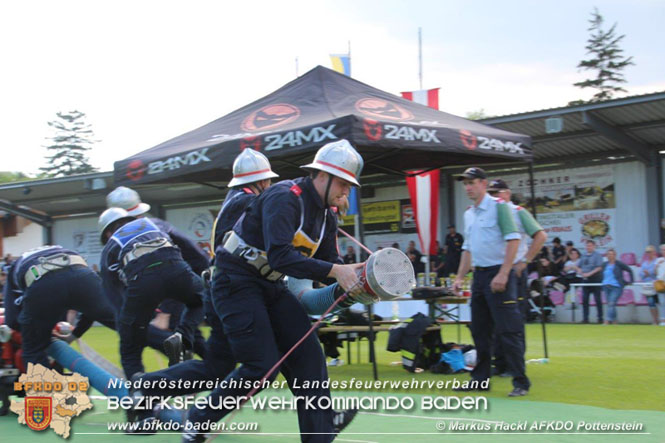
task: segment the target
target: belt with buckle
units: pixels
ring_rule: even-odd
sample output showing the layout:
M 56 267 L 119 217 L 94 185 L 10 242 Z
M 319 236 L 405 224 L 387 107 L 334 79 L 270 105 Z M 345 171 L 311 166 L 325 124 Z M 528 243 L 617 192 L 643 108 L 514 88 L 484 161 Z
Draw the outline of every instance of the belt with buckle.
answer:
M 27 288 L 31 286 L 36 281 L 40 279 L 47 273 L 67 268 L 74 265 L 80 265 L 87 266 L 86 262 L 80 255 L 71 255 L 64 253 L 60 253 L 49 256 L 38 258 L 38 263 L 30 267 L 23 277 Z
M 476 266 L 474 267 L 474 271 L 489 271 L 498 269 L 503 265 L 493 265 L 495 266 L 484 267 Z
M 285 277 L 285 274 L 281 273 L 270 268 L 265 252 L 246 244 L 233 230 L 227 236 L 223 246 L 226 251 L 237 257 L 241 258 L 247 263 L 259 271 L 261 276 L 267 280 L 273 282 L 279 281 Z
M 168 247 L 175 247 L 168 239 L 164 238 L 159 238 L 154 240 L 134 244 L 132 250 L 128 252 L 123 256 L 122 260 L 123 266 L 127 266 L 128 263 L 139 258 L 144 255 L 151 253 L 161 248 Z

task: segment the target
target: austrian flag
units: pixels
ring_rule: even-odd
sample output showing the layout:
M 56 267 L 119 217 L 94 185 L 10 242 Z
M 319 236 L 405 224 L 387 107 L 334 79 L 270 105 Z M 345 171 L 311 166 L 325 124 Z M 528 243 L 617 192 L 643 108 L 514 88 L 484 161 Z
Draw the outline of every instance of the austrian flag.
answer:
M 434 89 L 405 92 L 401 93 L 402 97 L 406 99 L 429 107 L 438 110 L 439 108 L 439 88 L 434 88 Z
M 438 229 L 439 185 L 440 170 L 436 169 L 431 171 L 418 174 L 416 171 L 409 175 L 406 179 L 421 247 L 421 251 L 427 255 L 436 255 L 437 253 L 435 242 L 438 236 Z

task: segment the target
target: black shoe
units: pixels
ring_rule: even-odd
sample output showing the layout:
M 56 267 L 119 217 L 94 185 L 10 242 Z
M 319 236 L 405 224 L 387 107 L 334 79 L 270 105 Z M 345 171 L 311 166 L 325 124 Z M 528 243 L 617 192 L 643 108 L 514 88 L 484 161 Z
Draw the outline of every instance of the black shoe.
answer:
M 348 426 L 358 413 L 358 409 L 349 409 L 341 411 L 334 411 L 333 419 L 333 423 L 334 433 L 338 434 L 341 432 Z
M 514 397 L 525 396 L 528 394 L 528 390 L 522 388 L 516 387 L 507 395 L 510 397 Z
M 180 332 L 176 332 L 163 341 L 163 345 L 165 353 L 169 360 L 168 365 L 169 367 L 179 363 L 183 361 L 183 347 L 182 336 Z
M 130 379 L 131 384 L 128 391 L 129 397 L 132 401 L 132 408 L 126 410 L 127 421 L 131 423 L 147 418 L 145 411 L 141 411 L 134 409 L 135 406 L 140 398 L 143 397 L 142 390 L 134 388 L 135 383 L 143 377 L 144 373 L 142 372 L 138 372 L 133 375 Z

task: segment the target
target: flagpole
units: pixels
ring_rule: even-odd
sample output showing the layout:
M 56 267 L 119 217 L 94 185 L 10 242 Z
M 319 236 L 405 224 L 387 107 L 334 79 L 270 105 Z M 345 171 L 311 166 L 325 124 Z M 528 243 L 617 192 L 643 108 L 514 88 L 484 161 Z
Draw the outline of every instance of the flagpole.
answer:
M 420 90 L 424 89 L 423 88 L 423 83 L 422 62 L 422 29 L 420 26 L 418 29 L 418 42 L 419 64 L 419 76 Z
M 298 57 L 296 57 L 295 60 L 295 65 L 296 77 L 299 77 L 299 64 Z
M 349 39 L 348 44 L 348 49 L 349 67 L 349 71 L 348 76 L 351 77 L 351 44 Z

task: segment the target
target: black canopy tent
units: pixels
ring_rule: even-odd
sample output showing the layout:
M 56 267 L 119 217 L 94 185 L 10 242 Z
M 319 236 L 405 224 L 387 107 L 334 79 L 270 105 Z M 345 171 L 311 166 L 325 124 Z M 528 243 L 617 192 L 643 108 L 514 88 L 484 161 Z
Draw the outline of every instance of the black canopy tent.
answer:
M 531 160 L 530 137 L 498 129 L 423 106 L 375 88 L 326 68 L 319 66 L 272 93 L 206 125 L 115 163 L 114 178 L 117 184 L 130 185 L 139 183 L 228 181 L 231 176 L 231 166 L 238 153 L 247 146 L 256 149 L 267 155 L 274 167 L 283 178 L 303 175 L 298 167 L 313 156 L 314 152 L 325 143 L 344 138 L 357 147 L 365 161 L 364 175 L 385 172 L 399 173 L 414 168 L 430 168 L 451 165 Z
M 382 173 L 401 174 L 413 169 L 433 169 L 445 166 L 533 160 L 530 136 L 499 129 L 433 109 L 380 90 L 324 67 L 318 66 L 270 94 L 199 128 L 174 138 L 114 164 L 115 183 L 129 186 L 144 183 L 194 182 L 199 183 L 230 181 L 232 164 L 239 152 L 248 147 L 261 151 L 270 159 L 273 168 L 283 179 L 303 175 L 300 165 L 310 161 L 317 149 L 331 141 L 347 139 L 357 148 L 365 162 L 363 176 Z M 374 379 L 378 377 L 373 345 L 373 334 L 370 321 L 370 357 L 373 363 Z

